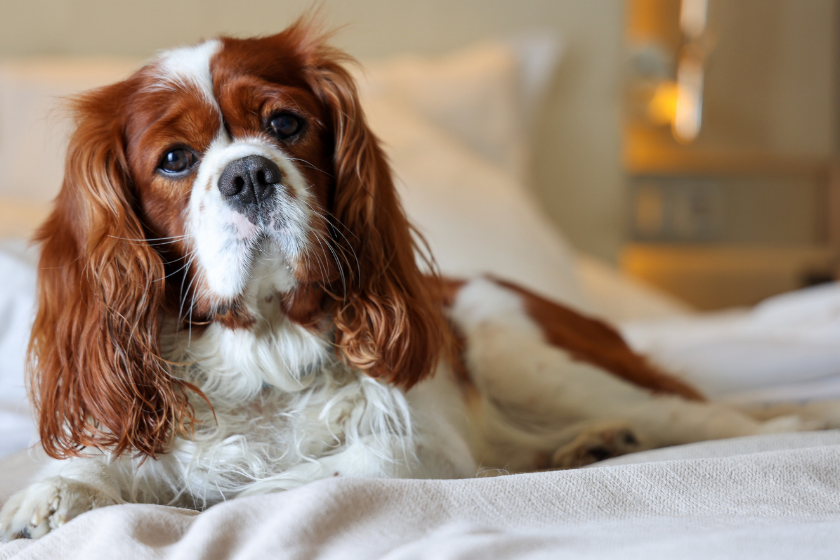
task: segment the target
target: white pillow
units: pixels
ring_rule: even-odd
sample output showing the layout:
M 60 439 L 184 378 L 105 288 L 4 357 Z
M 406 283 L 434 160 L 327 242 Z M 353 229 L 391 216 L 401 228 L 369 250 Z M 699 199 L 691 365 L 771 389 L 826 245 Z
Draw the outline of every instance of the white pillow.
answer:
M 693 311 L 690 305 L 654 288 L 648 286 L 624 274 L 613 265 L 593 256 L 577 254 L 575 266 L 584 297 L 590 302 L 596 314 L 614 323 L 633 320 L 645 320 L 671 318 L 687 315 Z
M 0 239 L 8 238 L 27 239 L 31 238 L 37 227 L 47 218 L 50 207 L 48 202 L 23 198 L 11 197 L 0 197 Z
M 397 102 L 424 117 L 481 156 L 501 167 L 518 180 L 523 181 L 527 178 L 530 133 L 550 79 L 556 68 L 561 52 L 560 40 L 552 35 L 530 35 L 523 39 L 482 43 L 440 57 L 424 57 L 416 55 L 403 55 L 366 63 L 356 77 L 367 97 L 378 102 L 384 98 Z
M 372 129 L 383 141 L 396 174 L 397 183 L 408 216 L 426 238 L 443 273 L 463 277 L 489 273 L 518 282 L 556 300 L 589 310 L 589 306 L 578 287 L 573 252 L 538 209 L 524 185 L 412 111 L 397 103 L 382 98 L 368 105 L 368 115 Z

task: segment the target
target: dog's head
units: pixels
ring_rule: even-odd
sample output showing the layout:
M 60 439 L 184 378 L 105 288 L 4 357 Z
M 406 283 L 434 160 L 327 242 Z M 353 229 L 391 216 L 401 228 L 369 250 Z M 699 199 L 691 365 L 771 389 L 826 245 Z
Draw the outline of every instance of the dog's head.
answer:
M 264 318 L 266 300 L 276 302 L 269 310 L 330 338 L 343 362 L 383 381 L 408 388 L 433 370 L 443 342 L 442 317 L 415 259 L 415 245 L 392 182 L 389 166 L 361 111 L 352 79 L 342 65 L 347 57 L 328 46 L 309 23 L 299 22 L 276 36 L 245 40 L 225 38 L 166 52 L 123 82 L 84 94 L 72 102 L 77 125 L 67 153 L 65 179 L 53 212 L 36 237 L 42 244 L 39 283 L 39 308 L 30 345 L 30 383 L 39 410 L 42 444 L 51 456 L 67 456 L 89 446 L 154 456 L 164 451 L 171 436 L 189 427 L 192 416 L 186 393 L 194 388 L 173 376 L 159 349 L 162 318 L 184 328 L 217 323 L 228 329 L 254 329 Z

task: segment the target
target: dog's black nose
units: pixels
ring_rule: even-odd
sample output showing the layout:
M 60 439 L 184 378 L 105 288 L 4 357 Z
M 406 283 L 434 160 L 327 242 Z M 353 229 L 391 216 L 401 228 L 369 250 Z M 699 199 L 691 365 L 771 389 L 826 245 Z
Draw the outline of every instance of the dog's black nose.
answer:
M 218 187 L 222 195 L 231 202 L 245 207 L 258 205 L 273 195 L 275 185 L 281 182 L 282 174 L 278 166 L 273 162 L 262 156 L 252 155 L 234 161 L 228 164 L 219 178 Z

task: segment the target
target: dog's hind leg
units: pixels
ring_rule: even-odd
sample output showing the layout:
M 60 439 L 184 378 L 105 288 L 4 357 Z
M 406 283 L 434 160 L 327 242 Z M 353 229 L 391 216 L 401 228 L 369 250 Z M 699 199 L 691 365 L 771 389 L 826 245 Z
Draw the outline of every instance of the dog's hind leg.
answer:
M 611 371 L 595 360 L 581 359 L 575 350 L 551 343 L 540 323 L 529 314 L 519 294 L 490 280 L 472 281 L 462 288 L 451 309 L 452 318 L 464 340 L 463 359 L 474 388 L 474 440 L 478 459 L 515 471 L 539 467 L 540 460 L 547 452 L 557 466 L 572 466 L 603 454 L 601 448 L 610 456 L 634 450 L 765 433 L 813 429 L 819 426 L 792 415 L 762 421 L 724 404 L 705 402 L 683 391 L 668 392 L 641 385 Z M 635 444 L 623 447 L 598 445 L 597 441 L 611 441 L 613 430 L 599 431 L 598 425 L 617 426 L 630 435 Z M 583 460 L 575 461 L 574 455 L 587 448 L 596 451 L 582 454 Z
M 754 418 L 763 421 L 771 421 L 778 418 L 787 417 L 798 417 L 814 426 L 814 429 L 840 429 L 840 400 L 827 400 L 802 403 L 772 403 L 764 404 L 732 405 Z

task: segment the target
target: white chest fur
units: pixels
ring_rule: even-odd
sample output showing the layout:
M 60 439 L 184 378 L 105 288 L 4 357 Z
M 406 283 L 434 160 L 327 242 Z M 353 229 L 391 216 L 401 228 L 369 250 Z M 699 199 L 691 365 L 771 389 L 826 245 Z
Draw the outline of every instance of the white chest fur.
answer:
M 128 500 L 173 503 L 200 507 L 237 496 L 293 488 L 310 481 L 331 476 L 415 477 L 470 476 L 476 469 L 468 449 L 453 423 L 460 415 L 457 399 L 451 403 L 437 396 L 442 392 L 457 395 L 448 384 L 446 371 L 408 393 L 386 385 L 338 363 L 327 340 L 283 319 L 267 329 L 233 330 L 214 325 L 199 334 L 183 333 L 163 341 L 168 358 L 184 365 L 175 367 L 173 373 L 189 380 L 202 390 L 213 407 L 197 396 L 191 398 L 199 423 L 192 438 L 177 438 L 168 453 L 157 460 L 143 462 L 121 459 L 112 464 L 120 488 L 129 489 Z

